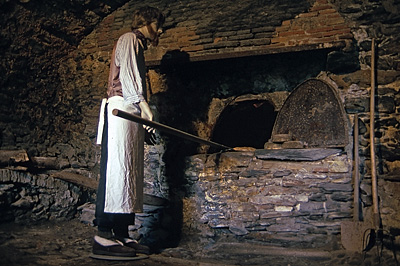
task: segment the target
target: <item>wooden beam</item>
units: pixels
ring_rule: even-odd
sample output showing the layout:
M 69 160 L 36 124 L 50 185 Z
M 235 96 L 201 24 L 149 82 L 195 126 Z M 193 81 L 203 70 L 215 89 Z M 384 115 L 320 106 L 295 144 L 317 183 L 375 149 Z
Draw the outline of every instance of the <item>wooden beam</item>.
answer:
M 22 163 L 30 161 L 27 153 L 25 150 L 0 150 L 0 165 L 8 165 L 18 163 Z
M 60 179 L 83 187 L 91 189 L 96 190 L 98 186 L 98 181 L 85 176 L 67 171 L 61 171 L 51 174 L 50 176 L 54 178 Z
M 265 55 L 286 53 L 307 51 L 320 50 L 336 50 L 345 46 L 345 41 L 338 41 L 336 42 L 328 43 L 310 44 L 298 46 L 277 46 L 269 45 L 262 47 L 258 47 L 249 49 L 245 49 L 232 52 L 224 52 L 210 53 L 215 50 L 208 50 L 211 52 L 208 54 L 185 53 L 183 50 L 181 58 L 178 56 L 165 60 L 161 58 L 151 58 L 145 61 L 147 66 L 158 66 L 162 64 L 171 64 L 191 62 L 209 61 L 216 60 L 247 57 L 254 56 L 260 56 Z

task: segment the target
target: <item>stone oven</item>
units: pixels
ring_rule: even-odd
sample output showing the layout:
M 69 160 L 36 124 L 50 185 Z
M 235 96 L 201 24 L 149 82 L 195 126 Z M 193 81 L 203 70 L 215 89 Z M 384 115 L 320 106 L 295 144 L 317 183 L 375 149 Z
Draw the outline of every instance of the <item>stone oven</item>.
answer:
M 229 125 L 230 121 L 217 121 L 214 130 L 219 130 L 227 134 L 237 134 L 239 139 L 236 143 L 230 138 L 214 138 L 223 144 L 237 147 L 244 142 L 240 139 L 243 133 L 234 131 L 239 130 L 245 131 L 250 129 L 251 135 L 267 137 L 263 147 L 252 146 L 234 151 L 195 155 L 187 158 L 185 176 L 191 183 L 191 195 L 185 202 L 186 208 L 184 226 L 191 231 L 195 228 L 204 236 L 219 238 L 223 236 L 231 239 L 244 239 L 281 246 L 302 247 L 334 247 L 338 245 L 341 221 L 352 217 L 352 189 L 351 176 L 352 168 L 351 155 L 346 150 L 349 143 L 348 121 L 339 97 L 335 89 L 325 81 L 317 79 L 309 79 L 294 89 L 284 102 L 274 120 L 274 108 L 268 108 L 268 101 L 250 99 L 248 105 L 252 108 L 258 108 L 263 105 L 267 105 L 265 113 L 254 118 L 245 127 L 223 131 L 218 125 L 225 124 Z M 231 113 L 240 119 L 240 110 L 250 116 L 249 107 L 239 108 Z M 225 119 L 224 110 L 218 119 Z

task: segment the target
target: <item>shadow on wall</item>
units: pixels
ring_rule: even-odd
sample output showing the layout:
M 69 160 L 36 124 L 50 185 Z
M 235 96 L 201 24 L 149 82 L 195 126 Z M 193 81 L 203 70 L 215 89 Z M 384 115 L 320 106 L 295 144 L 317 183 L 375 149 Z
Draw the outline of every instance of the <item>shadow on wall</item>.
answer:
M 165 163 L 165 173 L 169 189 L 169 202 L 168 206 L 165 210 L 166 216 L 171 217 L 171 221 L 167 240 L 157 248 L 173 247 L 178 246 L 181 239 L 181 235 L 183 222 L 183 194 L 186 183 L 184 178 L 185 158 L 189 152 L 194 154 L 197 144 L 160 132 L 160 134 L 165 141 L 165 151 L 162 159 Z M 152 95 L 151 102 L 155 104 L 159 113 L 156 114 L 160 122 L 169 126 L 194 134 L 190 129 L 191 121 L 191 116 L 186 113 L 187 108 L 184 99 L 190 96 L 185 90 L 185 86 L 176 78 L 175 73 L 181 73 L 181 68 L 185 68 L 185 64 L 189 62 L 189 56 L 187 53 L 178 51 L 170 51 L 163 56 L 159 70 L 162 73 L 166 75 L 167 91 Z

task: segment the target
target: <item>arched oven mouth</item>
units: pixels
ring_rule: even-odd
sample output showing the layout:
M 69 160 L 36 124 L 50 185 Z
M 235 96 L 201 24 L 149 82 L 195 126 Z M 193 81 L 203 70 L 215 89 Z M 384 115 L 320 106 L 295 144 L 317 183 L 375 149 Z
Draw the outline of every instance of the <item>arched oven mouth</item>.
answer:
M 210 140 L 232 147 L 247 147 L 257 149 L 273 150 L 286 149 L 325 149 L 329 148 L 336 149 L 344 149 L 349 142 L 348 137 L 347 121 L 344 108 L 335 88 L 327 82 L 319 79 L 308 79 L 296 87 L 287 97 L 281 105 L 273 94 L 251 95 L 246 95 L 230 99 L 218 116 L 210 134 Z M 217 152 L 216 148 L 211 147 L 207 152 Z

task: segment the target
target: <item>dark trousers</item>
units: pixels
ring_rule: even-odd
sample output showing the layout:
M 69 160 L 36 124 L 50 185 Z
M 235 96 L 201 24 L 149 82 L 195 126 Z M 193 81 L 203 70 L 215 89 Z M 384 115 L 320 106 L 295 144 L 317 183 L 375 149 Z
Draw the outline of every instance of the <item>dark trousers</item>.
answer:
M 108 213 L 104 212 L 105 201 L 106 183 L 107 160 L 108 158 L 108 120 L 107 111 L 108 103 L 105 107 L 104 121 L 104 125 L 102 137 L 101 148 L 100 174 L 100 178 L 97 192 L 96 207 L 95 218 L 96 216 L 95 224 L 100 232 L 112 232 L 117 237 L 128 237 L 128 226 L 134 224 L 135 215 L 134 213 L 130 214 Z

